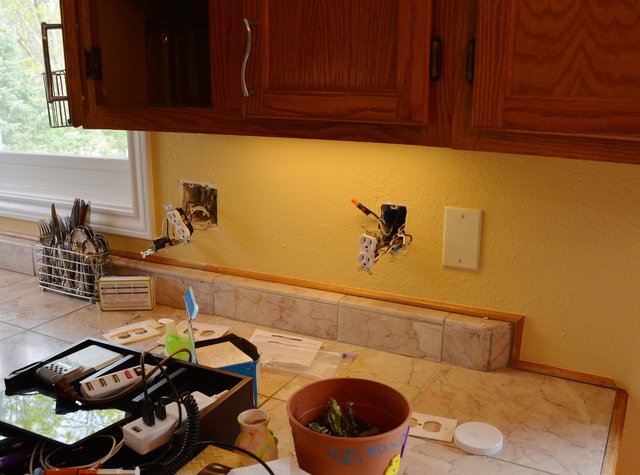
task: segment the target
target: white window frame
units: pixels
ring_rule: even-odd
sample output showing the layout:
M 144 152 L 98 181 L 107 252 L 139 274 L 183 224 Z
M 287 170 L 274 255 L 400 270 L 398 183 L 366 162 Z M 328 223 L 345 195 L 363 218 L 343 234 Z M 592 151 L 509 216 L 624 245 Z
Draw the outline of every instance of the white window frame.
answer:
M 74 199 L 79 198 L 91 201 L 90 224 L 96 230 L 101 232 L 146 239 L 152 238 L 152 185 L 148 139 L 147 134 L 142 132 L 128 132 L 129 160 L 63 155 L 0 152 L 0 168 L 11 169 L 12 178 L 10 184 L 0 175 L 0 216 L 29 221 L 50 217 L 51 204 L 55 202 L 57 213 L 69 216 Z M 123 202 L 119 192 L 108 185 L 114 181 L 109 179 L 114 174 L 120 175 L 121 180 L 129 176 L 131 185 L 131 203 Z M 83 187 L 90 190 L 95 199 L 82 195 Z M 77 182 L 77 187 L 68 184 Z

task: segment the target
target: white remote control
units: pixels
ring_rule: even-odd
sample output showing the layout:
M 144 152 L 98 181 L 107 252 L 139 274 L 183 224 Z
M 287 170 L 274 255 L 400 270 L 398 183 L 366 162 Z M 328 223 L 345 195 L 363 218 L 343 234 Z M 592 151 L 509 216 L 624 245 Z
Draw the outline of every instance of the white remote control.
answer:
M 82 382 L 80 386 L 81 393 L 84 397 L 94 399 L 107 397 L 123 390 L 140 381 L 142 377 L 142 370 L 139 365 L 112 373 L 107 374 Z M 149 374 L 154 367 L 145 363 L 145 374 Z

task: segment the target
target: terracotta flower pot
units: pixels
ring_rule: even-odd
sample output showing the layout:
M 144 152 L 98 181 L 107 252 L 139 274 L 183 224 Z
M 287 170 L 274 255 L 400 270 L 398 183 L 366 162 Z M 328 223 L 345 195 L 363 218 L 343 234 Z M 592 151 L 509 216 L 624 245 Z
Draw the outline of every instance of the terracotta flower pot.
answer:
M 389 386 L 370 380 L 350 378 L 335 378 L 314 382 L 300 389 L 288 399 L 287 410 L 299 467 L 313 475 L 383 475 L 392 463 L 397 463 L 403 451 L 409 429 L 412 412 L 409 401 L 400 393 Z M 380 429 L 379 435 L 357 438 L 342 438 L 319 433 L 307 428 L 307 424 L 323 416 L 329 398 L 334 398 L 342 407 L 350 401 L 358 418 Z M 396 473 L 393 469 L 387 473 Z

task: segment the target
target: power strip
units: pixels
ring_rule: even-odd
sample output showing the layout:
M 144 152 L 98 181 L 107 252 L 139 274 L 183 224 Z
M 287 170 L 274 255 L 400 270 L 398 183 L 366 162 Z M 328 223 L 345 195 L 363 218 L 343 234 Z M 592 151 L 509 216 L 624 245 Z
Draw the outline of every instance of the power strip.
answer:
M 112 373 L 106 374 L 99 377 L 84 381 L 80 385 L 81 394 L 86 398 L 94 399 L 103 398 L 119 392 L 131 386 L 141 380 L 142 376 L 142 367 L 138 365 Z M 149 374 L 155 366 L 145 364 L 145 374 Z
M 178 406 L 176 402 L 173 402 L 166 406 L 166 417 L 160 421 L 158 418 L 153 426 L 147 426 L 141 417 L 123 426 L 124 444 L 139 454 L 144 455 L 161 446 L 169 442 L 178 428 Z M 200 418 L 204 417 L 209 411 L 213 403 L 226 392 L 226 390 L 218 394 L 211 396 L 207 396 L 197 391 L 191 393 L 198 406 Z M 186 409 L 182 406 L 183 423 L 186 416 Z

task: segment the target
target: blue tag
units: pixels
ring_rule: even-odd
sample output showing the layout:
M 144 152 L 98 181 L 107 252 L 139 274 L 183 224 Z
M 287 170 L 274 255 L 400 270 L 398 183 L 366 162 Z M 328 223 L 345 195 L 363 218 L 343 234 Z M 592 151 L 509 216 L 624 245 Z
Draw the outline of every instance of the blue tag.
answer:
M 192 287 L 189 287 L 184 295 L 184 299 L 188 316 L 190 320 L 195 320 L 199 311 L 199 307 L 195 299 Z

